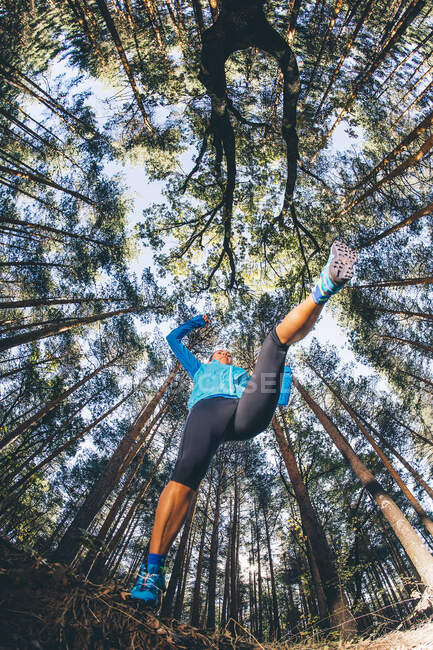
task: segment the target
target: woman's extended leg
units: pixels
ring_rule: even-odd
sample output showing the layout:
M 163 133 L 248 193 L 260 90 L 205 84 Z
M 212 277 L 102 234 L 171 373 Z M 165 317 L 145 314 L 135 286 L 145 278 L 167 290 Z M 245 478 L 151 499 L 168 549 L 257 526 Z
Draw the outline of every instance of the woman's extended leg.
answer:
M 229 435 L 230 439 L 240 440 L 247 439 L 256 435 L 267 427 L 275 411 L 279 397 L 282 377 L 287 350 L 289 345 L 304 338 L 314 325 L 324 305 L 317 305 L 310 296 L 289 312 L 277 327 L 272 330 L 265 340 L 260 351 L 253 374 L 238 404 L 232 430 Z
M 231 439 L 247 439 L 264 430 L 270 422 L 278 402 L 285 358 L 288 346 L 302 339 L 310 332 L 322 310 L 323 304 L 343 287 L 345 283 L 351 279 L 357 253 L 343 243 L 336 240 L 332 245 L 328 260 L 311 295 L 289 312 L 264 341 L 252 376 L 239 402 L 230 436 Z
M 311 331 L 323 308 L 322 304 L 316 304 L 311 295 L 290 311 L 276 328 L 276 332 L 279 339 L 284 345 L 290 345 L 302 339 Z
M 332 244 L 328 260 L 311 295 L 299 305 L 290 311 L 276 329 L 277 334 L 281 342 L 288 345 L 300 340 L 311 330 L 319 315 L 323 306 L 331 296 L 338 292 L 352 277 L 357 256 L 356 252 L 342 242 L 335 240 Z

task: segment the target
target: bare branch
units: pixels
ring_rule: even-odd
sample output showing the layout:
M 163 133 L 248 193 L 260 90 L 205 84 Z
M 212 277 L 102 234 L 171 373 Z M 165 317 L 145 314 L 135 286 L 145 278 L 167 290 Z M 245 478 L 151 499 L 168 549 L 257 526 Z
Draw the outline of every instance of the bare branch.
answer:
M 200 165 L 207 148 L 207 139 L 209 131 L 209 126 L 204 133 L 202 144 L 198 156 L 196 160 L 193 168 L 187 177 L 180 189 L 181 193 L 184 194 L 187 188 L 188 183 L 197 171 Z

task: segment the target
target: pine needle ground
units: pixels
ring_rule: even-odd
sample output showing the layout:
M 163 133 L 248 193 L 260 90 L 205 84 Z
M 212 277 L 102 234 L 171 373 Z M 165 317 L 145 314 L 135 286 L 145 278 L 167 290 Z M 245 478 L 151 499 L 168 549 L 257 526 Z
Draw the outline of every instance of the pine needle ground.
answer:
M 86 650 L 143 649 L 162 650 L 198 650 L 210 648 L 221 650 L 331 650 L 338 648 L 346 650 L 403 650 L 407 649 L 426 650 L 433 649 L 433 622 L 428 622 L 415 629 L 393 632 L 378 639 L 369 639 L 349 644 L 333 642 L 306 640 L 302 643 L 284 642 L 272 644 L 259 642 L 239 625 L 209 635 L 185 623 L 165 618 L 158 618 L 148 611 L 138 611 L 128 600 L 128 593 L 123 586 L 115 582 L 98 585 L 84 580 L 70 568 L 57 563 L 52 564 L 35 555 L 18 548 L 4 539 L 0 539 L 0 650 Z

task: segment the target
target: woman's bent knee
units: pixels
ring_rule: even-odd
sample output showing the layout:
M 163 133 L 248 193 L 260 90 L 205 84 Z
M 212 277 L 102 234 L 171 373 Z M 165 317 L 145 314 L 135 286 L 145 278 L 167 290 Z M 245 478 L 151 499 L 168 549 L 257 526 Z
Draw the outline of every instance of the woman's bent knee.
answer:
M 194 477 L 196 476 L 186 477 L 183 476 L 179 478 L 172 478 L 171 480 L 182 485 L 184 487 L 189 488 L 192 492 L 190 493 L 197 491 L 199 485 L 201 481 L 201 476 L 200 478 Z
M 181 491 L 190 491 L 192 488 L 184 483 L 179 481 L 172 478 L 171 478 L 168 485 L 173 489 L 175 489 Z
M 207 468 L 197 463 L 191 463 L 187 461 L 181 461 L 176 466 L 171 477 L 171 481 L 173 481 L 189 487 L 194 490 L 197 490 L 199 483 L 200 483 Z

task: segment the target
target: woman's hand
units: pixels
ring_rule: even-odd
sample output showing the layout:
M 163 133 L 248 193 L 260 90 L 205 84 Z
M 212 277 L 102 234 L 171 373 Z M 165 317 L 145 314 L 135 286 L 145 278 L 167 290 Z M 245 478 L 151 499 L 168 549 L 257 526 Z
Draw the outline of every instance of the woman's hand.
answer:
M 208 316 L 206 314 L 202 314 L 202 316 L 205 321 L 205 327 L 204 325 L 205 329 L 210 323 L 210 320 Z

